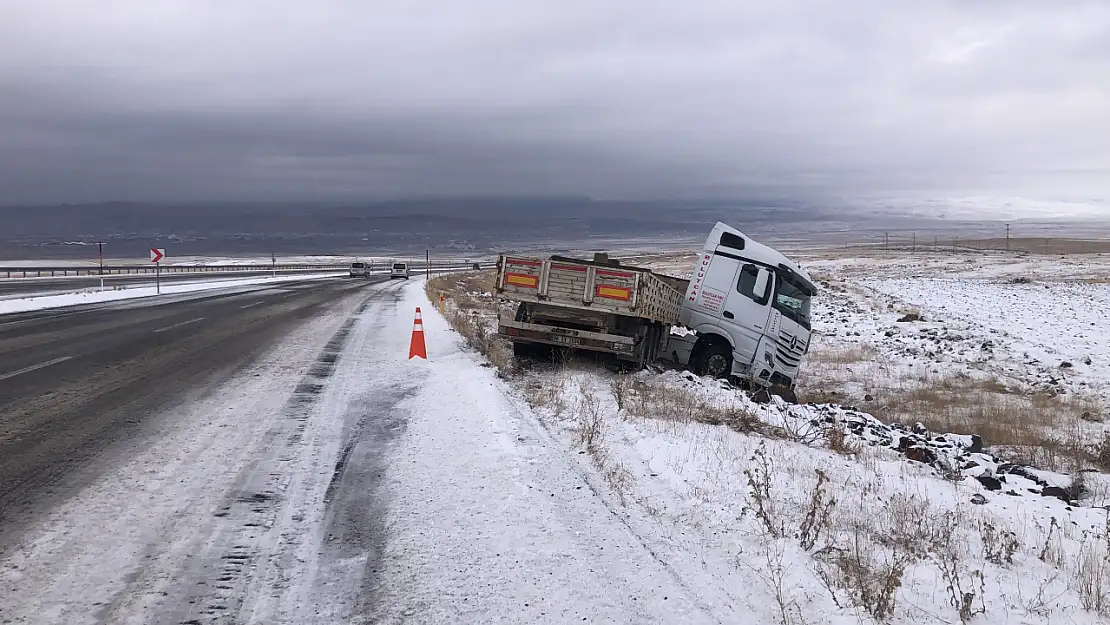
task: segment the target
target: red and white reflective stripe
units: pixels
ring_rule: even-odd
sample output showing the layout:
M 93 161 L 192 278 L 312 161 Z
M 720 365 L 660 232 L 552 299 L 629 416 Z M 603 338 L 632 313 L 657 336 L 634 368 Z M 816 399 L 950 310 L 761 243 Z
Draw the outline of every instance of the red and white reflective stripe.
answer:
M 419 308 L 417 308 L 415 313 L 414 332 L 422 332 L 422 316 L 421 312 Z

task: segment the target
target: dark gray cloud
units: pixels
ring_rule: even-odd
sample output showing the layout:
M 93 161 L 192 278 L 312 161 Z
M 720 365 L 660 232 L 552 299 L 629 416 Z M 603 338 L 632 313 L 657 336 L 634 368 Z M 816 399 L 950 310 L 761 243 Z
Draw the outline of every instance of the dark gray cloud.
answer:
M 1110 6 L 1103 2 L 909 0 L 905 2 L 796 0 L 786 2 L 581 0 L 541 3 L 495 0 L 454 3 L 425 0 L 239 0 L 125 0 L 97 3 L 80 0 L 0 1 L 0 202 L 123 199 L 351 198 L 417 194 L 578 193 L 604 197 L 663 197 L 743 194 L 752 190 L 841 195 L 897 193 L 1089 194 L 1110 172 Z

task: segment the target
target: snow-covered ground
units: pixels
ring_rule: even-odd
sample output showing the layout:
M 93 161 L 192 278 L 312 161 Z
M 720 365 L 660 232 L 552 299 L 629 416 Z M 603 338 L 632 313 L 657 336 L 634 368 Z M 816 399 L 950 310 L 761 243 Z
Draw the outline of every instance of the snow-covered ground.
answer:
M 0 557 L 0 622 L 79 625 L 86 623 L 508 623 L 537 622 L 714 623 L 713 611 L 641 542 L 579 467 L 576 453 L 555 442 L 508 385 L 467 350 L 428 303 L 419 281 L 376 285 L 362 304 L 344 304 L 315 318 L 242 373 L 175 406 L 167 406 L 141 437 L 112 451 L 99 479 L 55 507 Z M 406 360 L 414 313 L 422 305 L 429 361 Z
M 1101 312 L 1107 299 L 1103 258 L 1011 262 L 1008 258 L 843 259 L 809 263 L 825 287 L 815 310 L 818 337 L 801 391 L 818 403 L 798 406 L 754 404 L 743 392 L 717 382 L 675 372 L 647 372 L 617 377 L 587 365 L 534 369 L 509 379 L 508 392 L 527 404 L 552 437 L 577 455 L 588 482 L 686 587 L 699 589 L 701 605 L 719 622 L 800 623 L 921 622 L 1020 623 L 1101 623 L 1110 617 L 1110 517 L 1110 481 L 1097 468 L 1105 457 L 1107 390 L 1107 328 Z M 669 273 L 682 276 L 685 259 L 675 257 L 658 263 Z
M 1078 298 L 1103 296 L 1073 283 L 1010 285 L 1004 275 L 984 280 L 874 272 L 836 274 L 826 265 L 818 328 L 823 341 L 810 366 L 829 369 L 810 379 L 845 400 L 806 405 L 758 404 L 728 384 L 670 370 L 617 376 L 580 363 L 518 371 L 493 366 L 469 348 L 426 299 L 421 281 L 378 285 L 366 301 L 317 317 L 242 374 L 165 413 L 100 479 L 55 509 L 0 559 L 0 621 L 15 623 L 871 623 L 1101 623 L 1110 617 L 1110 519 L 1092 498 L 1110 490 L 1102 473 L 1084 473 L 1086 494 L 1075 502 L 1075 475 L 1010 463 L 987 438 L 889 425 L 868 413 L 900 379 L 908 391 L 932 378 L 963 374 L 984 392 L 1025 398 L 1081 395 L 1100 411 L 1102 370 L 1075 355 L 1102 346 L 1099 314 L 1081 314 L 1102 299 L 1050 305 L 1022 304 L 1024 293 Z M 415 307 L 422 307 L 429 361 L 406 360 Z M 1007 293 L 1013 294 L 1011 320 L 1034 326 L 1045 315 L 1063 315 L 1065 331 L 1033 333 L 1005 325 Z M 1077 359 L 1053 382 L 1042 377 L 1058 357 Z M 843 369 L 876 368 L 861 382 Z M 912 308 L 926 320 L 898 322 Z M 889 380 L 879 391 L 852 385 Z M 863 358 L 832 355 L 856 348 Z
M 22 312 L 87 304 L 103 303 L 131 299 L 152 297 L 160 294 L 169 295 L 191 293 L 210 290 L 273 284 L 279 284 L 285 282 L 336 278 L 337 274 L 333 272 L 296 275 L 269 276 L 246 278 L 190 281 L 186 283 L 177 284 L 170 282 L 159 287 L 147 284 L 128 286 L 117 286 L 107 287 L 103 290 L 96 288 L 84 289 L 72 292 L 50 293 L 0 298 L 0 314 Z

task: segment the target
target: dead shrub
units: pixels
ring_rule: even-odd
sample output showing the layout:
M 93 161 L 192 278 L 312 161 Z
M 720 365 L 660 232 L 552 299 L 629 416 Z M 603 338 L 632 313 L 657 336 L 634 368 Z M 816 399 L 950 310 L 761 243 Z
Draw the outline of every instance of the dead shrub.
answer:
M 906 570 L 915 560 L 914 556 L 896 546 L 889 548 L 881 547 L 871 539 L 870 533 L 863 523 L 856 523 L 849 533 L 846 546 L 839 548 L 831 547 L 815 554 L 819 564 L 817 572 L 839 607 L 841 603 L 838 592 L 844 592 L 850 597 L 852 604 L 861 608 L 877 621 L 882 622 L 892 616 Z
M 1078 559 L 1078 568 L 1075 575 L 1075 589 L 1079 596 L 1081 603 L 1085 609 L 1103 616 L 1110 616 L 1110 561 L 1105 550 L 1100 548 L 1099 544 L 1084 540 Z
M 862 452 L 862 443 L 849 438 L 847 434 L 841 427 L 835 426 L 825 427 L 823 432 L 826 443 L 829 449 L 835 453 L 845 456 L 855 456 Z
M 744 471 L 749 486 L 753 512 L 768 536 L 773 539 L 781 539 L 785 534 L 785 522 L 780 513 L 778 505 L 773 496 L 773 489 L 772 485 L 776 471 L 772 461 L 767 455 L 765 443 L 761 441 L 750 460 L 750 467 Z
M 985 520 L 981 520 L 977 524 L 981 539 L 984 557 L 989 562 L 999 566 L 1013 564 L 1013 557 L 1019 546 L 1015 532 L 999 528 L 992 522 Z
M 576 414 L 577 418 L 579 442 L 585 446 L 588 451 L 595 452 L 600 449 L 603 434 L 602 429 L 603 418 L 601 413 L 600 400 L 596 394 L 589 388 L 580 388 Z
M 617 375 L 612 378 L 611 383 L 612 391 L 619 411 L 625 410 L 633 392 L 633 377 L 626 375 Z
M 830 520 L 836 501 L 826 490 L 828 483 L 828 478 L 826 473 L 820 469 L 815 469 L 816 477 L 816 482 L 810 493 L 803 520 L 797 536 L 803 549 L 807 551 L 812 550 L 822 537 L 828 534 L 831 526 Z
M 941 515 L 930 544 L 930 558 L 941 572 L 946 582 L 950 605 L 956 609 L 962 623 L 967 624 L 973 617 L 985 613 L 985 576 L 981 570 L 971 568 L 967 561 L 969 555 L 966 538 L 961 530 L 961 518 L 958 511 L 948 511 Z

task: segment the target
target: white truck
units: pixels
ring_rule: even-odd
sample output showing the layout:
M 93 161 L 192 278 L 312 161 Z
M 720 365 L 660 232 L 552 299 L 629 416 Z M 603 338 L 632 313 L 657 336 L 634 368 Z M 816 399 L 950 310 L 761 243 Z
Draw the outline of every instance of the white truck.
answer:
M 511 255 L 499 256 L 496 289 L 503 298 L 519 303 L 512 319 L 500 316 L 499 334 L 511 340 L 518 355 L 526 353 L 530 345 L 562 346 L 605 353 L 641 368 L 659 359 L 669 360 L 704 375 L 736 378 L 754 388 L 766 388 L 790 397 L 803 356 L 808 352 L 811 334 L 810 306 L 817 289 L 805 271 L 780 253 L 719 222 L 708 237 L 689 280 L 670 277 L 641 268 L 625 266 L 598 254 L 592 262 L 557 256 L 545 259 Z

